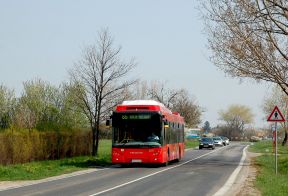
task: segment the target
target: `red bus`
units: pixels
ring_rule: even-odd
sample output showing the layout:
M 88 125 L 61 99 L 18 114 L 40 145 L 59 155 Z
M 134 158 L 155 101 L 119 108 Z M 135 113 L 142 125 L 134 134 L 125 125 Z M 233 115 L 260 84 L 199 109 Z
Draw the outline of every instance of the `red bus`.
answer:
M 115 164 L 146 163 L 161 164 L 167 165 L 170 161 L 174 160 L 179 161 L 184 155 L 184 118 L 180 116 L 177 112 L 172 112 L 161 103 L 151 100 L 135 100 L 131 101 L 124 101 L 122 104 L 118 105 L 112 115 L 112 163 Z

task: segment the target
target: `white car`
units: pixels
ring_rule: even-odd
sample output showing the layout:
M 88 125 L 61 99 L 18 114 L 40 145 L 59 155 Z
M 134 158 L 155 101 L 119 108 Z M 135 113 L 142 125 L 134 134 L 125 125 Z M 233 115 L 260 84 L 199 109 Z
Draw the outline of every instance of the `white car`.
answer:
M 223 145 L 225 146 L 230 144 L 230 142 L 228 138 L 223 136 L 220 136 L 223 141 Z
M 221 137 L 213 137 L 214 142 L 215 146 L 223 146 L 223 139 L 222 141 Z

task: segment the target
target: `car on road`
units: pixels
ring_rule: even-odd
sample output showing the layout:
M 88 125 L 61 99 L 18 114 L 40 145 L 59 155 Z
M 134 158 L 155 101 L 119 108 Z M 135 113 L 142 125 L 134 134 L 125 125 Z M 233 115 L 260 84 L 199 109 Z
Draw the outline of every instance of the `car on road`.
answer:
M 209 137 L 204 137 L 200 139 L 199 142 L 199 149 L 206 148 L 208 148 L 215 149 L 215 145 L 213 139 Z
M 230 142 L 228 138 L 223 136 L 220 136 L 223 141 L 223 145 L 225 146 L 230 144 Z
M 223 146 L 223 139 L 222 141 L 221 137 L 217 136 L 219 137 L 213 137 L 214 145 L 217 146 Z

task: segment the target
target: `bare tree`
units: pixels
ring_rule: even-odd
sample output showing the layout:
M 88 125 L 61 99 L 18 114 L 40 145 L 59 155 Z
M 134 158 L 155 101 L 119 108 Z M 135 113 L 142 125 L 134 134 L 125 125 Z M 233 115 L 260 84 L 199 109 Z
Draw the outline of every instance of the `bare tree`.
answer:
M 149 88 L 148 86 L 147 96 L 164 104 L 166 107 L 170 108 L 174 107 L 172 105 L 172 103 L 176 100 L 177 96 L 181 94 L 182 89 L 178 90 L 172 89 L 167 88 L 167 84 L 163 83 L 165 82 L 153 81 L 150 86 Z
M 128 73 L 132 69 L 136 66 L 136 65 L 133 59 L 128 63 L 121 60 L 120 55 L 121 47 L 113 48 L 113 40 L 107 29 L 103 29 L 99 34 L 98 40 L 95 44 L 84 47 L 82 58 L 74 67 L 70 72 L 72 82 L 78 86 L 79 92 L 77 98 L 79 104 L 89 121 L 93 136 L 92 154 L 93 156 L 97 155 L 99 139 L 99 128 L 100 124 L 113 108 L 113 107 L 123 99 L 122 92 L 125 92 L 127 86 L 131 85 L 136 82 L 133 80 L 121 81 Z
M 276 84 L 288 95 L 288 80 L 287 76 L 288 72 L 288 0 L 204 0 L 201 1 L 203 14 L 206 24 L 206 31 L 208 34 L 208 44 L 213 53 L 211 60 L 221 69 L 226 73 L 233 77 L 246 78 L 251 78 L 260 81 L 268 81 Z
M 196 127 L 201 123 L 201 119 L 202 109 L 196 102 L 194 98 L 190 96 L 186 89 L 172 89 L 168 88 L 166 83 L 157 81 L 152 81 L 149 86 L 146 81 L 138 81 L 136 85 L 133 86 L 133 88 L 128 90 L 128 94 L 130 99 L 152 99 L 160 102 L 173 111 L 178 112 L 184 117 L 186 125 L 192 127 Z
M 276 85 L 274 89 L 273 87 L 272 93 L 270 96 L 266 97 L 262 105 L 263 112 L 266 114 L 266 118 L 272 112 L 273 108 L 277 105 L 283 114 L 286 118 L 287 120 L 288 114 L 288 98 L 286 94 L 277 86 Z M 281 125 L 281 126 L 284 131 L 284 138 L 282 142 L 282 146 L 286 145 L 287 144 L 288 136 L 288 126 L 286 121 L 279 124 Z
M 149 96 L 149 91 L 148 82 L 144 80 L 138 80 L 136 84 L 135 85 L 134 84 L 132 89 L 129 89 L 130 95 L 130 99 L 137 99 L 141 100 L 150 99 L 152 98 Z
M 195 99 L 191 98 L 186 90 L 182 89 L 175 99 L 173 101 L 172 106 L 173 104 L 172 110 L 178 112 L 184 117 L 186 125 L 189 127 L 197 127 L 201 122 L 201 116 L 203 111 L 200 106 L 196 103 Z

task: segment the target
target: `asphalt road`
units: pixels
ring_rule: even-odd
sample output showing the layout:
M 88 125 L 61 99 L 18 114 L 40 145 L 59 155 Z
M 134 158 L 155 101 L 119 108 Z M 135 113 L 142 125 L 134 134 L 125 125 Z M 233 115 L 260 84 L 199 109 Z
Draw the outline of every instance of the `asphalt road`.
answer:
M 169 196 L 196 195 L 194 196 L 212 195 L 220 189 L 225 183 L 231 174 L 237 167 L 242 156 L 243 150 L 246 146 L 239 143 L 233 143 L 225 147 L 219 147 L 214 150 L 201 150 L 195 149 L 186 151 L 185 157 L 178 163 L 172 163 L 166 167 L 136 166 L 126 168 L 122 168 L 118 165 L 108 168 L 101 169 L 94 172 L 77 176 L 16 188 L 3 191 L 0 191 L 0 196 L 29 195 L 45 195 L 54 196 L 59 195 L 63 196 L 80 195 L 90 196 L 94 195 L 125 196 L 139 195 L 144 196 L 157 196 L 161 195 Z

